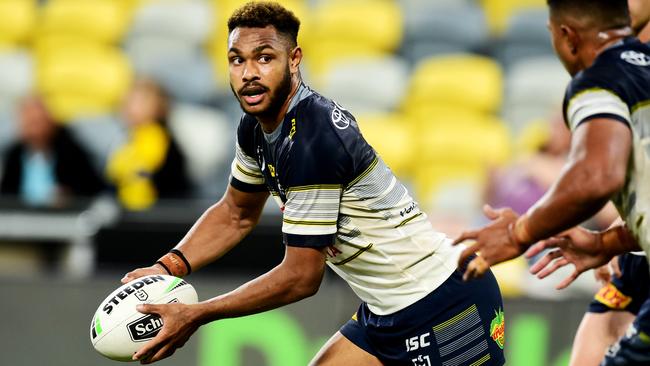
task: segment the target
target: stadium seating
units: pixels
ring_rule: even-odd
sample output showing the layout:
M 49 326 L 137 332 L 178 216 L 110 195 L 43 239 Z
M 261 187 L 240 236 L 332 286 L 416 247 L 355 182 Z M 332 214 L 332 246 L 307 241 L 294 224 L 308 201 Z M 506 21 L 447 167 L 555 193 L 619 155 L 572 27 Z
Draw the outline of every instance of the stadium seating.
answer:
M 362 57 L 347 59 L 343 58 L 333 63 L 328 72 L 322 75 L 320 85 L 316 85 L 320 92 L 335 100 L 344 107 L 356 114 L 360 113 L 387 112 L 394 110 L 398 107 L 405 90 L 408 79 L 409 69 L 407 63 L 399 57 L 381 57 L 375 58 Z
M 509 21 L 512 15 L 518 11 L 524 9 L 536 8 L 541 9 L 545 9 L 546 4 L 546 0 L 480 0 L 484 8 L 490 28 L 494 34 L 499 34 L 506 30 Z
M 31 92 L 33 85 L 33 60 L 31 55 L 26 49 L 20 49 L 12 50 L 6 49 L 0 51 L 0 110 L 7 109 L 16 102 L 18 98 Z
M 495 113 L 500 110 L 503 92 L 502 73 L 500 66 L 493 60 L 487 57 L 464 54 L 428 58 L 420 62 L 415 68 L 410 79 L 410 85 L 404 105 L 406 111 L 416 111 L 427 108 L 431 105 L 442 105 L 472 110 L 483 113 Z
M 50 0 L 42 7 L 42 14 L 39 20 L 38 33 L 39 38 L 51 36 L 64 36 L 75 39 L 84 39 L 107 43 L 115 43 L 119 42 L 127 29 L 129 23 L 128 10 L 120 1 L 104 0 L 83 1 L 75 0 Z
M 450 2 L 426 1 L 403 1 L 403 5 L 405 21 L 405 35 L 402 47 L 402 53 L 413 63 L 431 56 L 449 53 L 462 53 L 471 52 L 483 48 L 489 39 L 485 17 L 481 8 L 474 4 L 463 1 Z
M 523 58 L 542 56 L 549 56 L 554 57 L 549 33 L 546 27 L 548 16 L 546 10 L 526 10 L 514 13 L 503 36 L 497 43 L 494 53 L 495 57 L 507 68 L 514 63 Z
M 219 194 L 228 177 L 230 164 L 234 156 L 235 131 L 234 126 L 228 116 L 214 109 L 187 104 L 176 104 L 172 110 L 169 125 L 170 131 L 175 137 L 188 161 L 188 173 L 194 184 L 198 187 L 200 195 L 208 197 Z
M 307 61 L 313 77 L 317 79 L 327 68 L 331 63 L 339 58 L 370 55 L 375 56 L 393 53 L 399 48 L 403 33 L 403 20 L 400 7 L 394 2 L 389 0 L 330 0 L 319 4 L 313 9 L 311 20 L 312 24 L 305 49 L 311 56 Z
M 357 120 L 362 133 L 367 140 L 379 154 L 389 167 L 399 176 L 407 179 L 411 176 L 413 167 L 416 165 L 415 156 L 414 131 L 412 128 L 413 124 L 408 121 L 408 116 L 399 114 L 383 114 L 367 115 L 361 114 L 357 116 Z
M 37 73 L 37 83 L 39 91 L 43 94 L 54 116 L 63 122 L 76 117 L 109 113 L 115 110 L 129 86 L 132 76 L 128 61 L 118 49 L 109 46 L 87 45 L 83 47 L 73 47 L 49 50 L 39 55 Z
M 570 79 L 569 75 L 554 57 L 535 57 L 527 59 L 522 59 L 511 67 L 506 80 L 506 96 L 503 111 L 504 118 L 509 122 L 513 131 L 520 131 L 523 125 L 532 120 L 539 119 L 547 119 L 550 115 L 560 112 L 565 88 Z
M 211 61 L 204 51 L 203 46 L 213 29 L 214 23 L 212 8 L 209 3 L 200 0 L 184 1 L 167 1 L 148 2 L 135 11 L 133 23 L 125 47 L 127 53 L 137 74 L 150 76 L 160 82 L 178 100 L 200 103 L 207 103 L 215 96 L 226 91 L 222 84 L 216 83 Z
M 19 45 L 28 40 L 33 32 L 34 26 L 36 22 L 36 0 L 4 0 L 0 2 L 0 49 Z

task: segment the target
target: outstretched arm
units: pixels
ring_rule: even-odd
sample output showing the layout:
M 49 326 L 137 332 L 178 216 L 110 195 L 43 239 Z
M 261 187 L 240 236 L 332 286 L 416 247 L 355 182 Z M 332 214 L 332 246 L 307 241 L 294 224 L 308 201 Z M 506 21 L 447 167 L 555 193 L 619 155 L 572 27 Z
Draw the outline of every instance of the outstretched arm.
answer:
M 138 310 L 144 313 L 154 313 L 160 315 L 163 319 L 164 326 L 157 336 L 136 353 L 133 358 L 145 363 L 154 362 L 167 357 L 184 344 L 200 325 L 216 320 L 258 313 L 298 301 L 316 293 L 322 280 L 325 264 L 325 249 L 293 247 L 287 247 L 283 262 L 272 270 L 231 292 L 200 303 L 196 305 L 173 304 L 153 305 L 140 305 Z
M 263 208 L 269 194 L 268 192 L 247 193 L 228 185 L 227 190 L 221 200 L 206 210 L 176 247 L 174 248 L 181 251 L 193 270 L 198 269 L 221 257 L 241 241 L 253 228 L 258 222 Z M 168 265 L 166 269 L 158 263 L 150 267 L 137 269 L 126 274 L 121 282 L 125 283 L 144 275 L 161 273 L 166 274 L 168 269 L 175 275 L 184 275 Z
M 472 273 L 467 273 L 468 277 L 480 276 L 487 270 L 487 266 L 499 263 L 519 256 L 531 245 L 537 241 L 556 235 L 565 230 L 575 226 L 599 211 L 617 190 L 621 189 L 625 180 L 631 148 L 631 133 L 629 127 L 615 119 L 598 118 L 583 123 L 574 132 L 569 160 L 560 177 L 545 196 L 524 215 L 519 218 L 512 210 L 506 209 L 497 211 L 487 210 L 489 218 L 495 221 L 482 229 L 463 233 L 456 241 L 457 243 L 470 239 L 476 240 L 476 244 L 465 250 L 461 256 L 459 263 L 464 263 L 473 253 L 480 251 L 481 255 L 467 267 Z M 487 265 L 476 266 L 479 262 Z

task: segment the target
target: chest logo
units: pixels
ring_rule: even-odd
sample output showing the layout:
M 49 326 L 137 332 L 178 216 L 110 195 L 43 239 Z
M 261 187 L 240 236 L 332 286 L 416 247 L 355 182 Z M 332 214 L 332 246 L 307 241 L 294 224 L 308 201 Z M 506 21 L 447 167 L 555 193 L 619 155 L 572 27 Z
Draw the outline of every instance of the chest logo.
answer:
M 631 64 L 638 66 L 644 66 L 642 67 L 650 66 L 650 57 L 644 53 L 638 52 L 631 50 L 621 53 L 621 59 Z
M 275 178 L 276 176 L 276 172 L 274 166 L 270 164 L 267 164 L 269 171 L 271 175 L 271 176 Z
M 333 110 L 331 114 L 331 118 L 333 123 L 335 127 L 341 130 L 347 129 L 350 125 L 350 119 L 343 113 L 343 109 L 337 104 L 335 104 L 335 108 Z
M 295 134 L 297 129 L 296 128 L 296 120 L 294 117 L 291 121 L 291 128 L 289 134 L 289 139 L 292 140 L 294 135 Z

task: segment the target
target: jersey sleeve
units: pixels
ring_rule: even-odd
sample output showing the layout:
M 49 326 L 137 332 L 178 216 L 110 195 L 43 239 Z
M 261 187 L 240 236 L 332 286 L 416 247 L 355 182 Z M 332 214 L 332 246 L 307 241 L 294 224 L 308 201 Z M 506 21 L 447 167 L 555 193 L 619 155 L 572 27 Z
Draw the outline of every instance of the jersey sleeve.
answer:
M 628 104 L 624 100 L 621 92 L 617 91 L 618 87 L 608 85 L 607 81 L 597 77 L 589 77 L 579 76 L 570 83 L 565 100 L 565 116 L 567 124 L 572 131 L 585 122 L 598 118 L 606 118 L 616 120 L 630 126 L 630 113 Z
M 243 125 L 246 123 L 243 119 L 238 128 L 237 135 L 236 151 L 235 156 L 231 165 L 231 174 L 230 185 L 239 190 L 245 192 L 262 192 L 267 190 L 263 174 L 256 160 L 252 155 L 252 130 L 249 126 Z
M 293 151 L 286 179 L 286 199 L 283 217 L 283 236 L 285 244 L 289 246 L 312 247 L 321 247 L 333 245 L 338 228 L 339 209 L 347 175 L 352 168 L 352 159 L 349 148 L 345 143 L 345 133 L 354 133 L 354 131 L 341 131 L 333 129 L 331 117 L 336 105 L 319 103 L 315 106 L 311 106 L 303 115 L 297 117 Z

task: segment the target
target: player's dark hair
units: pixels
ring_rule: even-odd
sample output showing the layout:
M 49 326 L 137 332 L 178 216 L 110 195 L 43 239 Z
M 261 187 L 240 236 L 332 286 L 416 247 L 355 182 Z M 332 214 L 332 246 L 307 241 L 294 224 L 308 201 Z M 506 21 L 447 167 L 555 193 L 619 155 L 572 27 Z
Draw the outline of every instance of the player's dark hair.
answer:
M 300 21 L 292 12 L 276 2 L 262 1 L 263 2 L 251 1 L 236 10 L 228 20 L 228 32 L 231 33 L 234 29 L 239 27 L 258 28 L 264 28 L 268 26 L 272 26 L 280 33 L 288 37 L 292 43 L 292 47 L 297 46 L 297 38 L 300 26 Z
M 628 4 L 627 0 L 547 0 L 547 3 L 552 13 L 560 14 L 561 13 L 574 15 L 582 17 L 588 17 L 594 20 L 594 24 L 602 29 L 608 29 L 621 28 L 630 25 L 630 18 Z

